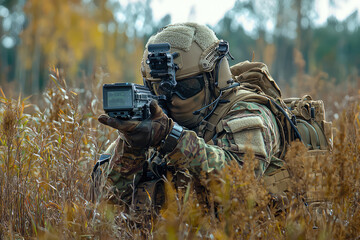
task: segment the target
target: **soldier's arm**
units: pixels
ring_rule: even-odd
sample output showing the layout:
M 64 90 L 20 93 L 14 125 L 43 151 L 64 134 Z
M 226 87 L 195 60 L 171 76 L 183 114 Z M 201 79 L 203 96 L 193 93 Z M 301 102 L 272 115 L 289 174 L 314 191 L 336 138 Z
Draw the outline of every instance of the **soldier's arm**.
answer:
M 113 189 L 116 194 L 121 200 L 130 203 L 131 197 L 134 187 L 139 181 L 142 175 L 143 165 L 146 159 L 147 150 L 143 149 L 134 149 L 130 147 L 119 137 L 105 152 L 112 155 L 108 168 L 107 174 L 108 182 Z
M 146 156 L 149 148 L 158 147 L 163 139 L 169 134 L 174 124 L 167 116 L 154 99 L 149 105 L 151 117 L 143 121 L 131 120 L 123 120 L 115 118 L 112 118 L 105 114 L 100 115 L 98 119 L 100 123 L 104 124 L 118 130 L 120 135 L 115 145 L 114 150 L 110 151 L 112 156 L 107 173 L 108 179 L 111 184 L 118 192 L 117 196 L 119 196 L 123 200 L 131 196 L 134 188 L 141 179 L 142 175 L 143 166 L 147 158 Z
M 238 102 L 229 113 L 217 126 L 218 131 L 218 135 L 211 144 L 205 143 L 204 139 L 197 136 L 195 132 L 187 130 L 184 131 L 175 149 L 166 156 L 169 163 L 179 169 L 187 169 L 194 174 L 199 175 L 203 172 L 209 173 L 215 170 L 220 170 L 229 162 L 235 160 L 241 164 L 244 155 L 247 149 L 252 149 L 258 162 L 256 165 L 256 173 L 262 175 L 271 164 L 277 164 L 281 165 L 281 161 L 275 157 L 279 151 L 280 139 L 279 132 L 274 115 L 265 107 L 258 104 L 252 103 Z

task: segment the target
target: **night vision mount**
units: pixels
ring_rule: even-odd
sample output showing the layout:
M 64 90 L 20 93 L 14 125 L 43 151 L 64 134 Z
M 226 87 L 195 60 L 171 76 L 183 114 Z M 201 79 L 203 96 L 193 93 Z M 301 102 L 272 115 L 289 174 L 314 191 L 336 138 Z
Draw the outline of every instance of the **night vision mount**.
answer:
M 161 79 L 160 85 L 160 89 L 164 92 L 167 99 L 170 99 L 173 92 L 173 90 L 176 86 L 176 82 L 175 73 L 179 69 L 178 65 L 174 63 L 174 59 L 180 55 L 176 52 L 170 54 L 170 49 L 171 47 L 169 43 L 161 43 L 159 44 L 148 44 L 148 58 L 146 61 L 150 68 L 150 74 L 153 78 L 157 78 Z

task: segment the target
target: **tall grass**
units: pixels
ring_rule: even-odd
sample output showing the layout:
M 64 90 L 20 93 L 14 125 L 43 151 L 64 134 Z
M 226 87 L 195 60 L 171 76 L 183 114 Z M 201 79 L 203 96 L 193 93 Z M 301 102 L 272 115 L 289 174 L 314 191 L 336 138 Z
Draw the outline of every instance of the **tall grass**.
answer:
M 288 167 L 293 177 L 287 210 L 280 212 L 268 205 L 271 200 L 264 187 L 262 181 L 255 178 L 254 173 L 253 155 L 249 152 L 246 156 L 243 168 L 233 165 L 202 182 L 204 195 L 198 194 L 193 190 L 198 187 L 190 184 L 177 191 L 172 186 L 170 179 L 166 185 L 167 204 L 157 217 L 142 218 L 142 222 L 137 222 L 133 214 L 122 210 L 123 206 L 110 204 L 104 199 L 94 202 L 90 201 L 91 171 L 98 156 L 110 142 L 116 138 L 116 132 L 99 124 L 96 120 L 102 109 L 100 88 L 105 74 L 96 75 L 96 85 L 87 84 L 84 89 L 72 89 L 67 86 L 61 72 L 53 69 L 51 76 L 52 83 L 35 104 L 33 98 L 10 99 L 1 90 L 0 121 L 0 239 L 28 239 L 32 238 L 47 239 L 187 239 L 305 239 L 356 239 L 360 237 L 360 211 L 359 207 L 360 167 L 360 106 L 357 93 L 351 93 L 352 100 L 343 108 L 331 108 L 331 112 L 339 116 L 335 123 L 334 151 L 326 155 L 315 157 L 307 156 L 304 146 L 294 143 L 286 157 Z

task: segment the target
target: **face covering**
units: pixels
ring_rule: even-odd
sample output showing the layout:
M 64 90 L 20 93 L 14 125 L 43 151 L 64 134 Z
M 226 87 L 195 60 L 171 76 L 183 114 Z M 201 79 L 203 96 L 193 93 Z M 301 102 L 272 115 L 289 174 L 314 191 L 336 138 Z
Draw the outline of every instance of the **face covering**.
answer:
M 184 100 L 180 99 L 177 95 L 173 95 L 170 103 L 166 104 L 169 110 L 169 116 L 175 121 L 179 124 L 189 129 L 194 128 L 203 118 L 203 114 L 194 115 L 193 112 L 200 109 L 204 105 L 205 101 L 205 88 L 202 91 L 192 97 Z

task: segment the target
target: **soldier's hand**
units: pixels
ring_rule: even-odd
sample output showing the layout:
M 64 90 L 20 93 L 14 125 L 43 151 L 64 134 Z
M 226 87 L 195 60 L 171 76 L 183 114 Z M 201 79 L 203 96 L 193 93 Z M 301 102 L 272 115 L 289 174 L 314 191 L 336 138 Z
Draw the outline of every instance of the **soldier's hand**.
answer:
M 100 123 L 107 125 L 116 129 L 120 131 L 124 135 L 125 139 L 130 146 L 134 148 L 139 148 L 158 147 L 163 139 L 167 136 L 173 127 L 174 123 L 162 110 L 155 100 L 150 103 L 150 107 L 151 117 L 143 121 L 125 120 L 120 120 L 116 118 L 112 118 L 105 114 L 100 115 L 98 119 Z

